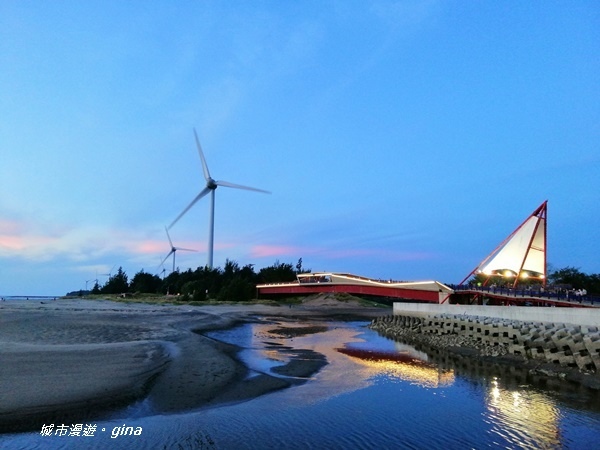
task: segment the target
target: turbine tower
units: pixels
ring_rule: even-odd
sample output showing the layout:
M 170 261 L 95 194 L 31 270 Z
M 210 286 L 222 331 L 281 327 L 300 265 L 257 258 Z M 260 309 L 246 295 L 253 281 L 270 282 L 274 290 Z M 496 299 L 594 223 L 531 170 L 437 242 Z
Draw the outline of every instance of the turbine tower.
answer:
M 169 258 L 169 256 L 173 255 L 173 267 L 172 272 L 176 271 L 175 270 L 175 255 L 177 250 L 188 251 L 195 252 L 196 250 L 189 249 L 177 247 L 174 246 L 171 239 L 167 228 L 165 228 L 165 229 L 171 248 L 170 252 L 167 255 L 161 262 L 161 265 L 163 265 L 165 261 Z
M 197 134 L 194 128 L 194 133 L 196 144 L 200 157 L 203 169 L 203 172 L 206 183 L 205 187 L 179 215 L 169 226 L 168 229 L 172 228 L 180 219 L 186 213 L 191 209 L 193 205 L 210 192 L 211 196 L 209 210 L 209 226 L 208 249 L 208 259 L 207 266 L 210 270 L 213 266 L 214 229 L 214 217 L 215 191 L 218 186 L 261 192 L 270 194 L 270 192 L 265 190 L 236 184 L 225 181 L 216 181 L 211 177 Z

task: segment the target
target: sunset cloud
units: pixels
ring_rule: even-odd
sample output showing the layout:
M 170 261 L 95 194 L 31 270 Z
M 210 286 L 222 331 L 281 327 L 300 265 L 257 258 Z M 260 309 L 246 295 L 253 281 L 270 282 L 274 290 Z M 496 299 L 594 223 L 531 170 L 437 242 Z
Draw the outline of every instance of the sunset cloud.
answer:
M 251 248 L 250 256 L 258 258 L 267 257 L 294 256 L 301 254 L 307 254 L 314 253 L 314 250 L 296 246 L 287 245 L 256 245 Z
M 78 261 L 82 262 L 114 253 L 122 254 L 126 258 L 134 258 L 138 256 L 157 255 L 167 254 L 170 250 L 167 238 L 162 239 L 140 235 L 138 231 L 123 229 L 110 229 L 92 226 L 74 228 L 58 227 L 52 230 L 44 229 L 40 226 L 32 226 L 22 222 L 5 220 L 0 223 L 0 257 L 7 258 L 17 258 L 33 261 L 47 261 L 59 258 L 66 258 L 72 261 Z M 196 249 L 200 251 L 206 247 L 195 241 L 184 240 L 173 244 L 178 247 Z
M 364 257 L 377 258 L 389 261 L 406 261 L 425 260 L 433 258 L 433 255 L 427 252 L 390 250 L 378 248 L 356 248 L 336 249 L 324 247 L 319 248 L 315 247 L 306 247 L 290 245 L 257 245 L 252 247 L 250 255 L 257 258 L 268 257 L 304 257 L 313 255 L 317 255 L 322 258 L 333 259 L 338 259 Z

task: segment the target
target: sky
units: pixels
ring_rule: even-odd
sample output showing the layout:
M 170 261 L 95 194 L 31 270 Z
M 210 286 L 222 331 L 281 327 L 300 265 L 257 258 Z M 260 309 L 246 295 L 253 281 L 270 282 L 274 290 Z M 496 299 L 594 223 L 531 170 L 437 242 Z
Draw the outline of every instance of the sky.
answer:
M 278 262 L 295 264 L 301 258 L 305 269 L 351 273 L 381 279 L 459 282 L 543 202 L 548 199 L 548 262 L 553 268 L 576 267 L 586 273 L 600 273 L 600 4 L 595 1 L 438 1 L 434 0 L 314 1 L 69 1 L 51 2 L 3 0 L 0 6 L 0 295 L 59 295 L 104 281 L 121 266 L 130 279 L 140 270 L 157 274 L 170 248 L 165 229 L 206 185 L 193 134 L 196 128 L 213 179 L 269 190 L 269 194 L 219 187 L 216 192 L 214 266 L 222 267 L 227 259 L 259 269 Z M 202 268 L 207 262 L 209 198 L 204 197 L 169 230 L 175 246 L 198 250 L 175 254 L 179 270 Z

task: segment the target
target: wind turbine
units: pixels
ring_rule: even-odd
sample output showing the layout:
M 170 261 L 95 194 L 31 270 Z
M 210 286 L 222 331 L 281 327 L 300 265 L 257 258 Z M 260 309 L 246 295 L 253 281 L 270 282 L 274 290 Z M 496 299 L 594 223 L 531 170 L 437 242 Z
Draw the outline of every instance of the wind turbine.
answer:
M 270 194 L 270 192 L 265 190 L 236 184 L 225 181 L 215 181 L 210 175 L 209 170 L 200 144 L 195 128 L 194 133 L 196 144 L 202 164 L 204 176 L 206 183 L 204 188 L 167 228 L 171 229 L 180 219 L 184 215 L 191 209 L 193 205 L 210 192 L 211 196 L 209 211 L 209 226 L 208 249 L 208 260 L 207 267 L 212 270 L 213 264 L 214 230 L 214 218 L 215 190 L 220 186 L 266 193 Z
M 166 271 L 165 267 L 164 266 L 162 258 L 161 261 L 158 267 L 158 269 L 162 269 L 156 275 L 161 277 L 164 281 L 164 275 Z
M 166 233 L 168 238 L 171 249 L 167 256 L 162 260 L 161 265 L 163 265 L 165 261 L 169 258 L 169 256 L 173 255 L 173 268 L 172 270 L 174 273 L 175 269 L 175 255 L 177 250 L 188 251 L 195 252 L 196 250 L 189 249 L 177 247 L 174 246 L 171 239 L 167 228 L 165 228 Z
M 109 278 L 109 280 L 112 276 L 112 272 L 114 269 L 116 265 L 115 263 L 110 270 L 109 273 L 101 274 L 99 275 L 101 276 L 105 276 Z

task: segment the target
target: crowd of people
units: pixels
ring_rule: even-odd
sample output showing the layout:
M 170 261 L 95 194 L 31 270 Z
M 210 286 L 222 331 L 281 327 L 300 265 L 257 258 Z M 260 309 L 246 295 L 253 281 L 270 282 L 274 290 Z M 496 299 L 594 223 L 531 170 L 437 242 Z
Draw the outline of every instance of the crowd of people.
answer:
M 535 285 L 518 286 L 492 284 L 488 286 L 478 283 L 472 282 L 466 285 L 453 286 L 449 286 L 457 291 L 466 290 L 478 290 L 488 292 L 495 294 L 515 296 L 527 296 L 545 298 L 554 298 L 558 300 L 564 300 L 580 302 L 589 301 L 594 302 L 594 298 L 590 296 L 585 288 L 575 289 L 569 286 L 565 286 L 555 285 L 551 286 Z

